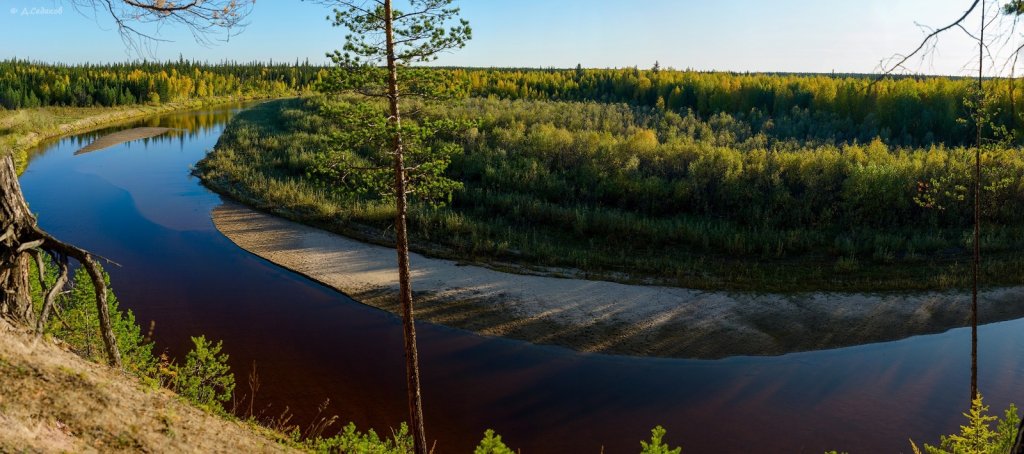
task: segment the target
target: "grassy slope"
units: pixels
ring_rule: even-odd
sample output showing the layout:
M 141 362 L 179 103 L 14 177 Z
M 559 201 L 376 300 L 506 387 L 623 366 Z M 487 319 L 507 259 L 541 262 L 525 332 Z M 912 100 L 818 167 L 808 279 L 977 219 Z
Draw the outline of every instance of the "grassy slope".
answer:
M 37 341 L 0 319 L 0 448 L 0 452 L 289 452 L 271 432 L 252 425 L 227 420 L 195 408 L 169 391 L 147 387 L 131 377 L 85 360 L 47 340 Z
M 15 110 L 0 110 L 0 153 L 9 153 L 13 155 L 16 167 L 21 172 L 27 163 L 27 151 L 47 139 L 69 134 L 83 132 L 166 112 L 191 109 L 255 98 L 225 97 L 216 97 L 206 99 L 169 103 L 158 105 L 143 105 L 108 107 L 49 107 Z
M 550 250 L 547 254 L 522 253 L 509 254 L 508 249 L 529 252 L 529 247 L 489 246 L 474 243 L 474 235 L 452 235 L 444 230 L 444 223 L 418 220 L 413 212 L 413 226 L 423 224 L 440 230 L 411 229 L 415 251 L 438 257 L 469 261 L 504 270 L 593 278 L 632 283 L 653 283 L 694 288 L 787 292 L 794 291 L 872 291 L 948 289 L 968 286 L 969 262 L 955 258 L 937 258 L 915 261 L 873 262 L 842 270 L 834 259 L 821 254 L 779 258 L 745 258 L 726 253 L 698 253 L 670 250 L 632 250 L 627 254 L 609 254 L 589 248 L 585 238 L 565 232 L 527 238 Z M 301 106 L 297 101 L 267 103 L 236 116 L 214 152 L 198 165 L 197 174 L 214 190 L 275 214 L 366 241 L 388 245 L 391 210 L 381 206 L 348 204 L 331 198 L 325 191 L 290 169 L 303 162 L 303 156 L 290 155 L 289 146 L 305 151 L 317 145 L 307 145 L 302 135 L 290 136 L 291 131 L 282 130 L 281 110 Z M 986 282 L 992 285 L 1018 285 L 1024 277 L 1024 256 L 1011 252 L 986 255 L 984 273 Z M 583 254 L 585 258 L 568 265 L 564 258 Z M 673 272 L 679 269 L 694 270 L 684 274 Z

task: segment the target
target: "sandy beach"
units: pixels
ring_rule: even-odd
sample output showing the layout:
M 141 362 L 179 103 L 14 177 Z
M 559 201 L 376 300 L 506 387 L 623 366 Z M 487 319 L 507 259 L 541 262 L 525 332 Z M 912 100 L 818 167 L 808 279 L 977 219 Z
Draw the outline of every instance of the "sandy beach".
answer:
M 492 335 L 520 339 L 539 344 L 553 344 L 588 352 L 687 358 L 717 358 L 736 355 L 771 355 L 892 340 L 919 334 L 940 332 L 967 324 L 971 295 L 955 292 L 903 294 L 808 293 L 785 295 L 719 292 L 507 273 L 475 265 L 412 254 L 411 260 L 417 319 Z M 336 289 L 365 304 L 396 313 L 398 284 L 394 249 L 369 244 L 269 215 L 229 201 L 213 211 L 213 221 L 220 231 L 243 249 Z M 980 304 L 982 323 L 1024 317 L 1024 286 L 983 291 Z

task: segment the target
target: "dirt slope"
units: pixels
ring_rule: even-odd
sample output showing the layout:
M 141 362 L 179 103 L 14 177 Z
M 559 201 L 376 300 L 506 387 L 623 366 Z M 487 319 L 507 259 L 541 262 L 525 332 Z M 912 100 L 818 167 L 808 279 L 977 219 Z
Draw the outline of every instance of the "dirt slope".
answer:
M 235 453 L 282 452 L 288 450 L 243 424 L 229 421 L 206 413 L 186 403 L 169 391 L 145 387 L 136 380 L 107 367 L 88 362 L 47 340 L 38 341 L 0 319 L 0 452 L 172 452 Z

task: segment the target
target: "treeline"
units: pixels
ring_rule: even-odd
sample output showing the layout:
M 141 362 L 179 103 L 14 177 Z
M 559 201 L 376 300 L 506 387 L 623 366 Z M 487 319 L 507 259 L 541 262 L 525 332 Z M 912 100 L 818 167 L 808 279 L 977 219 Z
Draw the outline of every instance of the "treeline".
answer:
M 206 64 L 182 59 L 176 62 L 144 62 L 98 65 L 71 65 L 37 63 L 21 60 L 0 60 L 0 106 L 7 109 L 30 108 L 48 106 L 88 107 L 99 106 L 106 107 L 144 103 L 161 103 L 220 96 L 238 96 L 255 95 L 280 96 L 310 90 L 328 73 L 325 68 L 304 64 L 240 63 Z
M 653 107 L 682 114 L 692 111 L 704 120 L 718 113 L 726 113 L 741 121 L 747 121 L 771 131 L 773 122 L 805 123 L 801 128 L 774 131 L 779 136 L 804 140 L 868 142 L 877 137 L 890 144 L 907 146 L 940 143 L 955 145 L 969 143 L 974 124 L 959 119 L 969 117 L 963 103 L 971 88 L 970 80 L 945 77 L 892 77 L 873 82 L 873 76 L 842 75 L 750 74 L 664 70 L 615 69 L 535 70 L 513 69 L 454 69 L 454 80 L 466 80 L 470 95 L 506 99 L 593 101 Z M 1013 82 L 993 79 L 989 84 L 995 109 L 999 111 L 997 122 L 1022 132 L 1022 124 L 1012 121 L 1021 95 Z
M 501 69 L 435 68 L 449 89 L 472 96 L 511 99 L 623 103 L 686 115 L 690 112 L 705 120 L 722 113 L 775 137 L 821 142 L 869 142 L 877 137 L 889 145 L 916 146 L 935 144 L 962 145 L 970 142 L 974 128 L 963 101 L 972 93 L 970 80 L 945 77 L 892 77 L 875 81 L 872 76 L 844 75 L 760 74 L 682 71 L 663 69 Z M 180 59 L 174 62 L 145 62 L 99 65 L 69 65 L 33 63 L 21 60 L 0 61 L 0 106 L 10 109 L 50 106 L 106 106 L 177 101 L 212 96 L 255 94 L 282 95 L 317 88 L 336 69 L 302 63 L 288 64 L 255 62 L 208 64 Z M 1024 134 L 1024 124 L 1015 120 L 1020 95 L 1014 81 L 990 80 L 987 87 L 996 122 Z

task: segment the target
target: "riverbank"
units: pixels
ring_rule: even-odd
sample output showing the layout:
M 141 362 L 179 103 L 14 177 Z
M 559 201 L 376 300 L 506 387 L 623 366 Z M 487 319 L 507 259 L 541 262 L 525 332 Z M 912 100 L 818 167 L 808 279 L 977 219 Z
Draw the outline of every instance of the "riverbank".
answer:
M 631 285 L 610 282 L 507 273 L 461 262 L 427 257 L 413 253 L 411 258 L 418 319 L 490 335 L 509 337 L 540 344 L 559 345 L 587 352 L 685 358 L 717 358 L 736 355 L 769 355 L 863 344 L 943 331 L 967 324 L 970 295 L 956 292 L 905 294 L 829 293 L 763 294 L 701 291 L 674 287 Z M 212 213 L 217 229 L 243 249 L 336 289 L 365 304 L 397 314 L 397 274 L 393 249 L 369 244 L 253 210 L 234 202 L 227 202 Z M 982 323 L 1024 317 L 1024 286 L 984 291 L 979 305 Z
M 22 172 L 27 163 L 28 151 L 45 140 L 72 134 L 85 132 L 138 120 L 149 116 L 183 110 L 187 110 L 236 102 L 243 102 L 269 98 L 254 96 L 234 96 L 199 99 L 155 105 L 141 105 L 110 107 L 47 107 L 9 111 L 0 111 L 0 152 L 11 153 L 18 173 Z

